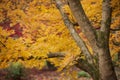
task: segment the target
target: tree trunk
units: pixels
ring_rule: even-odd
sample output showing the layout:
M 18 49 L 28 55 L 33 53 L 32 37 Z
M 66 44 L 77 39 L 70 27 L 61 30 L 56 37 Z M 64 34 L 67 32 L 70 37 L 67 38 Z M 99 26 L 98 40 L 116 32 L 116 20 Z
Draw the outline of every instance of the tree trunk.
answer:
M 111 55 L 110 57 L 109 42 L 110 29 L 111 21 L 111 16 L 112 12 L 110 4 L 111 2 L 111 0 L 103 0 L 102 5 L 102 21 L 100 30 L 98 35 L 99 39 L 98 37 L 99 41 L 98 39 L 99 45 L 98 44 L 99 48 L 99 55 L 98 53 L 99 59 L 99 68 L 100 76 L 101 80 L 117 80 L 117 79 L 114 68 L 112 62 Z
M 100 80 L 117 80 L 117 78 L 115 74 L 114 69 L 112 65 L 111 57 L 108 53 L 110 52 L 104 48 L 101 48 L 99 51 L 99 68 L 100 76 Z
M 93 30 L 91 25 L 86 15 L 85 14 L 81 4 L 79 0 L 68 0 L 70 8 L 77 21 L 83 32 L 92 46 L 91 46 L 93 50 L 94 54 L 96 54 L 97 52 L 99 59 L 99 79 L 102 80 L 117 80 L 117 78 L 113 67 L 111 58 L 109 50 L 109 37 L 110 31 L 109 27 L 110 29 L 111 19 L 111 13 L 110 0 L 103 0 L 103 6 L 102 4 L 103 9 L 102 16 L 102 20 L 101 29 L 99 30 L 99 34 L 97 36 L 97 46 L 96 43 L 96 38 L 95 40 L 96 36 L 94 34 L 94 30 Z M 93 76 L 92 76 L 93 78 L 95 77 Z M 92 73 L 91 75 L 93 75 Z
M 82 62 L 84 61 L 78 60 L 76 66 L 81 69 L 89 73 L 94 80 L 117 80 L 117 78 L 113 67 L 111 58 L 109 50 L 109 37 L 110 31 L 111 17 L 111 13 L 110 0 L 103 0 L 103 2 L 102 9 L 103 7 L 102 14 L 102 22 L 100 30 L 99 30 L 97 35 L 96 32 L 92 26 L 82 7 L 82 5 L 79 0 L 68 0 L 68 3 L 72 13 L 79 25 L 82 31 L 88 40 L 92 48 L 94 54 L 98 54 L 98 61 L 96 61 L 96 64 L 99 64 L 99 66 L 93 65 L 94 63 L 94 61 L 92 65 L 89 61 Z M 62 10 L 62 5 L 61 0 L 56 0 L 56 3 L 59 10 L 62 16 L 63 20 L 65 24 L 68 28 L 72 36 L 81 49 L 84 55 L 87 56 L 86 54 L 87 54 L 91 56 L 89 56 L 85 58 L 90 58 L 91 61 L 95 60 L 94 57 L 90 55 L 88 48 L 87 50 L 86 44 L 82 44 L 85 42 L 81 40 L 76 33 L 74 26 L 72 24 L 65 13 L 64 14 L 64 10 Z

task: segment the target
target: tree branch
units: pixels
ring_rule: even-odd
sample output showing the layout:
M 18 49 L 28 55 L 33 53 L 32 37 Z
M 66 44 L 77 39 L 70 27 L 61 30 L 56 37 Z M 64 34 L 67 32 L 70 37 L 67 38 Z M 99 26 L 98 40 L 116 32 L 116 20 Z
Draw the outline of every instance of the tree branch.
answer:
M 76 31 L 74 26 L 70 20 L 69 19 L 67 15 L 64 11 L 62 7 L 64 7 L 61 5 L 63 5 L 61 1 L 62 0 L 56 0 L 56 5 L 60 12 L 62 16 L 64 22 L 66 26 L 69 30 L 73 38 L 76 42 L 77 44 L 81 49 L 84 53 L 84 55 L 85 55 L 88 62 L 92 64 L 94 63 L 92 59 L 92 57 L 85 43 L 81 38 Z
M 19 59 L 23 61 L 28 60 L 34 59 L 39 60 L 52 58 L 61 58 L 65 57 L 65 54 L 63 53 L 58 52 L 54 53 L 51 53 L 51 52 L 46 56 L 48 57 L 41 57 L 43 56 L 38 57 L 30 56 L 27 58 L 25 58 L 22 56 L 17 57 L 17 60 L 20 60 Z M 16 60 L 15 58 L 11 58 L 12 60 Z M 5 59 L 2 60 L 1 58 L 1 62 L 5 61 L 3 60 Z M 6 60 L 7 63 L 10 59 L 7 59 L 9 60 Z
M 120 31 L 120 28 L 118 28 L 114 29 L 110 28 L 111 31 Z
M 120 48 L 120 42 L 118 42 L 114 40 L 112 40 L 112 41 L 115 46 L 119 46 Z
M 97 43 L 98 43 L 97 38 L 97 34 L 94 28 L 91 24 L 87 16 L 86 15 L 81 3 L 80 0 L 68 0 L 69 6 L 71 10 L 71 11 L 73 14 L 73 15 L 78 23 L 80 28 L 88 40 L 92 48 L 94 55 L 95 56 L 97 57 L 97 55 L 99 51 L 98 52 L 99 49 Z
M 78 59 L 77 62 L 79 62 L 75 64 L 75 66 L 82 70 L 83 70 L 89 73 L 92 77 L 97 79 L 98 80 L 99 80 L 99 72 L 97 66 L 96 68 L 91 65 L 84 60 L 82 59 Z
M 54 53 L 50 52 L 48 55 L 48 58 L 52 58 L 59 57 L 65 57 L 65 54 L 63 53 L 58 52 Z
M 3 47 L 7 48 L 5 44 L 0 41 L 0 42 L 3 46 Z
M 111 22 L 111 18 L 112 10 L 110 4 L 111 0 L 103 0 L 102 11 L 102 21 L 100 30 L 103 34 L 104 32 L 104 37 L 106 41 L 109 41 L 110 28 Z

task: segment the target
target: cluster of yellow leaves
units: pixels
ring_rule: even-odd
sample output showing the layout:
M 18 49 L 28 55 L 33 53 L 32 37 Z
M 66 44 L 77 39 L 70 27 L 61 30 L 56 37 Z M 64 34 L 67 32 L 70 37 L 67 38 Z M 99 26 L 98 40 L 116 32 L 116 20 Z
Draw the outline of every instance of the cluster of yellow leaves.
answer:
M 3 30 L 0 26 L 0 33 L 1 31 L 0 35 L 1 39 L 0 37 L 0 43 L 1 41 L 0 46 L 0 64 L 1 64 L 0 68 L 6 67 L 7 66 L 9 62 L 17 61 L 19 57 L 29 58 L 27 57 L 31 56 L 30 52 L 29 51 L 31 50 L 27 51 L 27 48 L 23 42 L 21 38 L 17 39 L 14 39 L 10 37 L 8 37 L 10 33 L 11 35 L 11 30 L 10 32 L 5 30 Z
M 62 52 L 67 54 L 68 52 L 72 54 L 72 56 L 74 56 L 78 54 L 80 50 L 72 39 L 69 34 L 69 32 L 64 25 L 64 23 L 63 23 L 59 12 L 55 7 L 55 5 L 51 4 L 50 0 L 42 1 L 43 0 L 37 1 L 39 0 L 34 0 L 30 2 L 29 3 L 23 0 L 21 1 L 23 2 L 12 2 L 12 0 L 8 1 L 4 1 L 6 2 L 0 4 L 6 11 L 7 9 L 7 16 L 11 21 L 12 23 L 10 24 L 11 26 L 17 23 L 20 23 L 21 26 L 25 26 L 23 28 L 23 37 L 17 39 L 9 38 L 7 39 L 5 43 L 3 42 L 6 46 L 7 47 L 5 50 L 0 52 L 2 62 L 1 60 L 1 68 L 5 67 L 7 64 L 8 63 L 14 61 L 19 61 L 23 63 L 26 67 L 36 67 L 41 68 L 43 65 L 44 67 L 44 61 L 46 60 L 39 60 L 39 58 L 46 58 L 48 53 L 51 52 Z M 59 59 L 53 60 L 55 59 L 51 59 L 52 62 L 54 62 L 56 66 L 60 66 Z M 35 57 L 34 58 L 30 60 L 26 60 L 31 56 Z M 19 57 L 23 57 L 25 61 L 19 60 Z M 27 6 L 23 10 L 23 4 Z M 2 33 L 5 30 L 1 30 L 1 35 Z M 65 60 L 69 62 L 70 61 L 71 63 L 71 60 Z M 18 5 L 12 5 L 13 3 Z M 5 7 L 6 4 L 9 7 Z M 69 56 L 65 58 L 65 59 L 69 58 Z M 4 48 L 5 47 L 2 47 L 2 51 Z M 3 61 L 5 62 L 3 65 Z M 1 39 L 4 40 L 4 38 Z M 63 60 L 62 62 L 64 62 Z M 11 8 L 12 7 L 14 8 Z
M 35 67 L 42 68 L 44 65 L 45 60 L 40 60 L 35 58 L 39 57 L 37 58 L 42 57 L 47 57 L 47 53 L 49 52 L 44 52 L 48 50 L 46 48 L 43 44 L 43 43 L 39 45 L 33 44 L 32 45 L 26 44 L 28 43 L 24 41 L 23 38 L 13 39 L 15 38 L 8 37 L 10 33 L 8 31 L 4 30 L 0 27 L 1 36 L 0 37 L 3 37 L 1 38 L 0 39 L 0 40 L 3 44 L 0 43 L 0 68 L 4 68 L 8 66 L 10 62 L 14 62 L 19 61 L 25 65 L 27 67 Z M 29 60 L 27 59 L 31 56 L 35 57 L 33 59 Z M 21 60 L 20 57 L 24 59 L 25 60 Z M 4 33 L 3 35 L 1 34 Z
M 86 0 L 82 0 L 84 1 L 81 1 L 86 14 L 87 14 L 87 15 L 92 23 L 94 27 L 98 28 L 99 27 L 100 27 L 101 18 L 102 6 L 102 0 L 88 0 L 90 1 Z M 87 3 L 87 4 L 86 5 L 86 3 Z

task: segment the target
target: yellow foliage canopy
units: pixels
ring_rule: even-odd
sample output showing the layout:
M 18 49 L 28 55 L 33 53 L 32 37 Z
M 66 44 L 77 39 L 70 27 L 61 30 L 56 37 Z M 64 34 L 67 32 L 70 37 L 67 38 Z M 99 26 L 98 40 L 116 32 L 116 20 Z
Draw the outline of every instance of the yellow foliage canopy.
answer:
M 57 59 L 50 59 L 56 64 L 54 65 L 58 66 L 62 65 L 62 68 L 74 61 L 80 52 L 80 50 L 77 46 L 77 45 L 73 40 L 70 35 L 69 32 L 66 27 L 65 27 L 59 12 L 55 6 L 55 4 L 50 0 L 15 0 L 17 1 L 11 0 L 1 0 L 0 7 L 0 23 L 5 23 L 3 22 L 7 21 L 11 22 L 9 27 L 13 27 L 15 24 L 19 23 L 23 30 L 22 33 L 23 35 L 17 39 L 13 37 L 9 37 L 9 35 L 14 33 L 14 30 L 8 30 L 8 31 L 2 28 L 3 26 L 0 27 L 0 68 L 6 67 L 9 62 L 18 61 L 22 62 L 25 66 L 30 67 L 37 67 L 42 68 L 44 65 L 44 61 L 46 60 L 38 60 L 38 58 L 43 57 L 41 58 L 46 58 L 48 53 L 51 52 L 61 52 L 66 53 L 66 57 L 62 60 Z M 100 27 L 101 19 L 101 5 L 102 1 L 100 0 L 83 0 L 82 3 L 86 13 L 88 16 L 94 27 L 96 28 Z M 120 14 L 119 16 L 120 11 L 118 7 L 120 6 L 120 5 L 116 2 L 120 0 L 112 0 L 113 13 L 112 14 L 112 24 L 111 28 L 115 28 L 120 25 Z M 69 7 L 65 5 L 64 9 L 73 23 L 75 20 L 70 11 Z M 111 37 L 110 41 L 114 40 L 115 39 L 119 42 L 120 42 L 117 36 L 118 36 L 119 32 L 118 33 L 112 34 L 111 33 Z M 116 51 L 120 50 L 120 48 L 114 49 L 117 47 L 113 45 L 111 41 L 110 44 L 111 50 L 115 50 Z M 27 59 L 31 56 L 35 57 L 34 58 L 30 60 Z M 19 56 L 24 58 L 24 60 L 19 60 Z M 80 35 L 84 37 L 81 32 Z M 87 43 L 89 46 L 89 43 L 84 39 Z M 61 65 L 60 63 L 61 60 Z

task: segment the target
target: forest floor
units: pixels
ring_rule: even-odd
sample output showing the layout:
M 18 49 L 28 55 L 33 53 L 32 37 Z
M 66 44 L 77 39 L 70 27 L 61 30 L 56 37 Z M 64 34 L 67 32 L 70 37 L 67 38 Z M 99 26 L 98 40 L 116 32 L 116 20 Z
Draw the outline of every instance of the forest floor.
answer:
M 70 77 L 61 75 L 60 72 L 52 71 L 51 70 L 38 70 L 34 68 L 33 69 L 26 69 L 25 71 L 27 71 L 25 72 L 26 76 L 21 77 L 21 79 L 19 79 L 19 80 L 75 80 L 75 79 L 70 79 Z M 5 70 L 0 70 L 0 80 L 15 80 L 15 79 L 10 79 L 10 78 L 8 79 L 6 78 L 7 72 Z M 92 79 L 88 79 L 88 78 L 82 77 L 77 79 L 77 80 L 92 80 Z M 18 79 L 17 80 L 18 80 Z
M 75 79 L 71 78 L 73 79 L 70 78 L 70 76 L 63 75 L 62 76 L 60 72 L 57 72 L 53 70 L 49 70 L 45 69 L 43 70 L 39 70 L 35 68 L 30 69 L 26 68 L 28 69 L 25 69 L 25 74 L 22 78 L 21 76 L 21 79 L 15 79 L 17 80 L 93 80 L 90 78 L 82 77 Z M 7 79 L 6 77 L 7 75 L 7 71 L 3 69 L 1 69 L 0 72 L 0 80 L 16 80 L 14 79 L 10 79 L 12 78 Z M 119 79 L 117 80 L 120 80 L 120 68 L 116 68 L 118 69 L 115 71 L 119 72 L 116 74 L 119 74 Z M 76 69 L 74 69 L 77 71 L 80 71 Z

